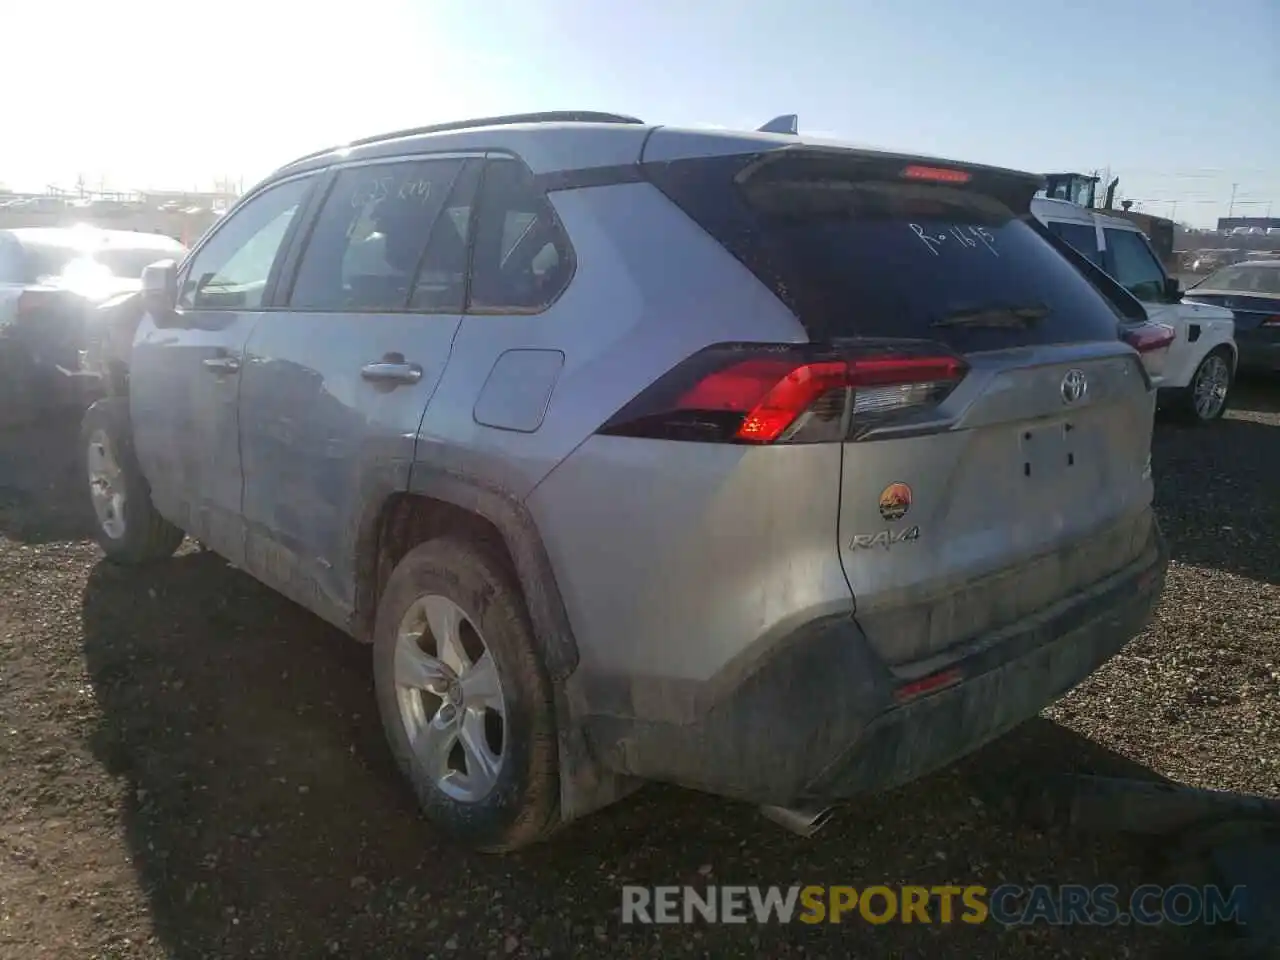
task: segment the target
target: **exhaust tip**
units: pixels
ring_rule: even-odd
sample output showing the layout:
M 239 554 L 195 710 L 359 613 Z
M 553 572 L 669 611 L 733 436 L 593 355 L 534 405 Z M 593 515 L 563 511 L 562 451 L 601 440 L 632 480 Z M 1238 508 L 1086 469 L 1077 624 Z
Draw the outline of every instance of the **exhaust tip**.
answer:
M 829 822 L 834 814 L 834 808 L 828 807 L 813 809 L 797 809 L 766 805 L 759 808 L 763 816 L 793 833 L 806 838 L 812 837 Z

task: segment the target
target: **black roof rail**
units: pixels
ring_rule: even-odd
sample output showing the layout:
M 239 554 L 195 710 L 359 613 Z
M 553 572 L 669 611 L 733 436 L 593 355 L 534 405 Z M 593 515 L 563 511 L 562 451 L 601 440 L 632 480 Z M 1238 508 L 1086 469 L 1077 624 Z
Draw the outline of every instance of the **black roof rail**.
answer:
M 313 152 L 300 157 L 280 168 L 281 170 L 340 149 L 356 147 L 412 136 L 489 126 L 535 123 L 597 123 L 642 124 L 643 120 L 625 115 L 594 111 L 546 111 L 461 120 L 398 130 L 366 137 Z

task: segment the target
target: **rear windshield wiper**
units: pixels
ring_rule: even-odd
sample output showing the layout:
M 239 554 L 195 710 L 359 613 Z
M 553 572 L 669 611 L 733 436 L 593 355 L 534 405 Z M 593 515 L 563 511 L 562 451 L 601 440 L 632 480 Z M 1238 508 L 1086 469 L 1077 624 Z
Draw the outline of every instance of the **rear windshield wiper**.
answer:
M 1028 328 L 1049 315 L 1052 311 L 1041 303 L 1021 306 L 991 306 L 973 309 L 957 310 L 931 323 L 931 327 L 940 328 L 949 327 Z

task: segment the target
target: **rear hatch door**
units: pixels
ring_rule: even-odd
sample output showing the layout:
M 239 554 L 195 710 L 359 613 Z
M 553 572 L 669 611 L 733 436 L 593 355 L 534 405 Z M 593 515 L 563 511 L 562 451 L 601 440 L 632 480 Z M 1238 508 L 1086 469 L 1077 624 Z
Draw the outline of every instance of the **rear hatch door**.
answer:
M 1118 336 L 1119 311 L 1030 223 L 1027 210 L 1038 181 L 1028 175 L 884 154 L 798 149 L 774 152 L 730 170 L 740 210 L 708 199 L 718 187 L 705 168 L 665 174 L 657 181 L 792 307 L 815 340 L 857 352 L 859 343 L 928 350 L 962 359 L 965 373 L 941 389 L 889 383 L 856 388 L 841 461 L 838 546 L 864 631 L 884 660 L 908 674 L 936 667 L 938 661 L 1068 597 L 1133 561 L 1149 541 L 1151 489 L 1149 462 L 1154 392 L 1137 353 Z

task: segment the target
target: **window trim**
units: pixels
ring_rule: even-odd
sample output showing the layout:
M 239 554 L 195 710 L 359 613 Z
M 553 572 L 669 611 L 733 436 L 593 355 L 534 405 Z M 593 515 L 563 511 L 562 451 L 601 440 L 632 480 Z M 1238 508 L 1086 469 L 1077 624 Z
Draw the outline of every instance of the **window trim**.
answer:
M 250 193 L 241 198 L 220 220 L 218 224 L 200 239 L 179 265 L 175 273 L 176 290 L 180 293 L 190 270 L 196 259 L 210 241 L 221 232 L 243 208 L 269 191 L 290 182 L 313 179 L 301 200 L 297 214 L 285 232 L 268 274 L 261 303 L 251 310 L 201 307 L 182 307 L 175 298 L 174 311 L 179 318 L 190 314 L 210 312 L 214 313 L 265 312 L 274 309 L 276 290 L 280 281 L 282 269 L 288 258 L 301 223 L 311 215 L 316 191 L 316 183 L 323 179 L 324 171 L 315 169 L 262 183 Z
M 368 166 L 384 166 L 401 163 L 418 163 L 459 159 L 463 162 L 449 184 L 447 193 L 451 193 L 469 160 L 484 163 L 485 151 L 466 151 L 450 150 L 446 151 L 425 151 L 386 157 L 377 157 L 335 162 L 325 169 L 323 182 L 315 194 L 316 199 L 307 212 L 305 232 L 297 236 L 273 294 L 273 309 L 287 312 L 321 315 L 358 315 L 364 317 L 387 315 L 460 316 L 459 311 L 413 309 L 409 307 L 422 265 L 421 258 L 415 270 L 405 304 L 398 309 L 352 310 L 297 308 L 290 304 L 303 258 L 310 244 L 321 214 L 341 171 Z M 470 285 L 471 241 L 469 236 L 464 281 L 464 312 Z M 428 230 L 428 242 L 437 222 L 447 209 L 443 206 Z M 483 167 L 476 191 L 477 197 L 483 182 Z M 473 204 L 472 217 L 477 205 Z
M 507 150 L 488 150 L 484 156 L 485 163 L 476 194 L 477 200 L 472 211 L 468 241 L 468 266 L 463 316 L 538 316 L 550 310 L 573 284 L 578 268 L 578 260 L 572 239 L 549 195 L 551 191 L 518 154 Z M 474 251 L 479 215 L 482 208 L 489 169 L 494 161 L 512 161 L 520 164 L 529 175 L 532 189 L 539 194 L 550 209 L 555 227 L 564 240 L 568 264 L 565 280 L 550 298 L 537 307 L 482 307 L 477 309 L 472 303 L 471 295 L 474 272 Z

